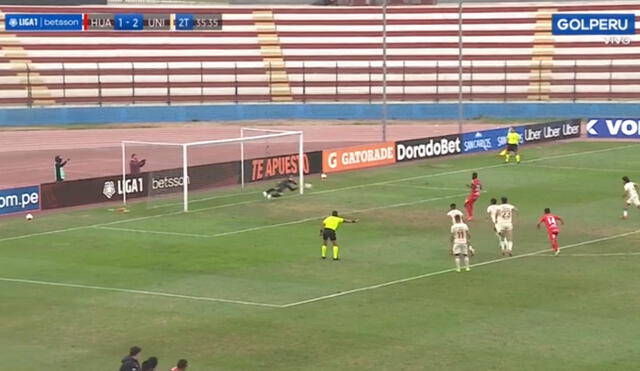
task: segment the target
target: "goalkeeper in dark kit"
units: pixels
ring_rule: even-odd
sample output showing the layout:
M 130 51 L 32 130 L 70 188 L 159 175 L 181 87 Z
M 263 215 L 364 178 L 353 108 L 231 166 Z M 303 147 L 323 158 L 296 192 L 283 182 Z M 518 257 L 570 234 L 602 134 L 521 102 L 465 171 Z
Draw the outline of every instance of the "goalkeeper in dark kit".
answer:
M 268 189 L 263 192 L 263 196 L 270 200 L 273 197 L 281 197 L 283 193 L 286 189 L 293 191 L 297 190 L 297 183 L 293 177 L 289 176 L 288 178 L 277 183 L 275 187 Z

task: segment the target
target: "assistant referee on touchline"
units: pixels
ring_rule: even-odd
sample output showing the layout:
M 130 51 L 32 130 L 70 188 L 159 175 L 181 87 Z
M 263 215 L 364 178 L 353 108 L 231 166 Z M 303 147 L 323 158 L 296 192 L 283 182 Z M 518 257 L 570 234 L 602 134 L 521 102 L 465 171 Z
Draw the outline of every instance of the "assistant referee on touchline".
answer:
M 507 147 L 504 152 L 505 156 L 505 163 L 509 163 L 511 153 L 514 153 L 516 161 L 519 165 L 521 159 L 520 155 L 518 151 L 518 148 L 521 138 L 520 134 L 516 132 L 515 128 L 510 128 L 507 137 Z
M 320 231 L 320 234 L 323 240 L 323 243 L 321 249 L 321 255 L 322 259 L 326 259 L 327 247 L 328 241 L 330 240 L 332 244 L 333 252 L 333 260 L 339 260 L 339 248 L 337 242 L 336 231 L 340 226 L 343 222 L 348 223 L 355 223 L 359 220 L 355 219 L 349 219 L 343 218 L 339 216 L 337 211 L 333 211 L 331 215 L 325 218 L 322 223 L 322 227 Z

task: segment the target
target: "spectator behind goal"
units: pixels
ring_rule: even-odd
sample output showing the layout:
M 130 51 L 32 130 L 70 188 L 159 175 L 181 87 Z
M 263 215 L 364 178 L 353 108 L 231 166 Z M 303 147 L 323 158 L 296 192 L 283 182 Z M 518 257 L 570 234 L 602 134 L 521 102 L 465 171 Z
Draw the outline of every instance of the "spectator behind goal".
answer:
M 131 155 L 130 166 L 130 175 L 138 175 L 140 174 L 140 170 L 146 163 L 146 159 L 139 160 L 136 154 L 135 153 Z
M 70 159 L 68 157 L 64 162 L 61 156 L 57 155 L 56 155 L 54 159 L 54 163 L 55 171 L 56 182 L 59 182 L 64 181 L 65 177 L 65 172 L 63 168 L 67 163 Z

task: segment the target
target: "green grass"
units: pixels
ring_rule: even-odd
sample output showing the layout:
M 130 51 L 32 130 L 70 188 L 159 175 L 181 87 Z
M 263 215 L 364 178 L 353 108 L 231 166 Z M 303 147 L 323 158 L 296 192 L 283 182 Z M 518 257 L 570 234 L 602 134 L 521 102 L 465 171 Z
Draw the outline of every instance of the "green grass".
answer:
M 612 238 L 639 229 L 640 214 L 632 209 L 630 220 L 621 221 L 622 174 L 637 177 L 635 160 L 640 154 L 640 144 L 575 142 L 558 145 L 524 148 L 522 165 L 503 166 L 495 154 L 451 158 L 328 176 L 326 183 L 310 177 L 314 187 L 304 196 L 291 195 L 267 202 L 259 194 L 264 184 L 252 186 L 240 195 L 237 189 L 199 196 L 188 214 L 179 213 L 179 205 L 166 205 L 173 200 L 133 204 L 130 214 L 113 213 L 107 207 L 37 216 L 31 223 L 21 217 L 0 219 L 0 359 L 16 370 L 87 370 L 115 370 L 130 345 L 141 345 L 144 357 L 159 356 L 161 371 L 169 368 L 179 357 L 189 358 L 193 370 L 612 370 L 636 369 L 640 356 L 635 345 L 640 326 L 637 314 L 640 304 L 637 255 L 581 256 L 576 254 L 639 253 L 640 233 Z M 477 169 L 486 191 L 476 205 L 477 219 L 470 224 L 477 255 L 472 263 L 499 261 L 476 267 L 469 273 L 446 272 L 378 288 L 370 286 L 447 270 L 454 265 L 447 248 L 449 221 L 444 215 L 451 201 L 462 205 L 471 171 Z M 489 223 L 482 218 L 490 197 L 508 196 L 521 212 L 515 227 L 515 259 L 502 259 Z M 340 228 L 342 261 L 321 261 L 318 233 L 321 218 L 334 209 L 362 221 Z M 561 246 L 572 246 L 556 258 L 551 257 L 545 233 L 534 228 L 543 208 L 550 207 L 567 221 L 560 235 Z M 251 302 L 258 305 L 222 302 L 217 299 Z M 80 285 L 76 287 L 52 286 L 44 282 Z M 140 292 L 111 291 L 107 288 L 146 291 Z M 62 233 L 41 233 L 72 228 Z M 325 297 L 305 304 L 294 303 Z M 18 282 L 6 279 L 39 281 Z

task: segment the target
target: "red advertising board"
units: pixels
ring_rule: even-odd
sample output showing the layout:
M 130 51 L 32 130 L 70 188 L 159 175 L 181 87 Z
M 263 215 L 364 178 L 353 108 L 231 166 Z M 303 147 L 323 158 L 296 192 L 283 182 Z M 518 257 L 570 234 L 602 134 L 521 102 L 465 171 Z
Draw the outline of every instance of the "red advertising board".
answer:
M 395 149 L 395 142 L 383 142 L 378 143 L 335 149 L 323 151 L 323 172 L 327 173 L 359 169 L 384 165 L 392 164 L 396 162 Z

